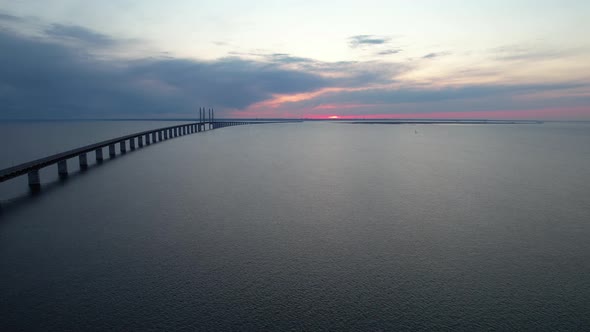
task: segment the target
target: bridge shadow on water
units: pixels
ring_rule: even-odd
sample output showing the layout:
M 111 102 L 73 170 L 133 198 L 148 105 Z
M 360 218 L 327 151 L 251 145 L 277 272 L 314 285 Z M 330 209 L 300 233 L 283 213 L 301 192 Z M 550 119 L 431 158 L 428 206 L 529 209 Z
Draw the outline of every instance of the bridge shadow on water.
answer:
M 29 188 L 28 191 L 22 192 L 11 197 L 0 199 L 0 223 L 5 222 L 7 217 L 16 212 L 24 208 L 32 206 L 51 193 L 57 191 L 70 185 L 75 181 L 89 174 L 93 169 L 97 169 L 119 160 L 125 156 L 146 148 L 155 144 L 154 143 L 140 148 L 133 149 L 121 154 L 118 154 L 114 157 L 107 158 L 101 161 L 96 161 L 84 168 L 80 168 L 70 171 L 67 176 L 59 175 L 47 182 L 42 183 L 41 187 L 35 188 Z

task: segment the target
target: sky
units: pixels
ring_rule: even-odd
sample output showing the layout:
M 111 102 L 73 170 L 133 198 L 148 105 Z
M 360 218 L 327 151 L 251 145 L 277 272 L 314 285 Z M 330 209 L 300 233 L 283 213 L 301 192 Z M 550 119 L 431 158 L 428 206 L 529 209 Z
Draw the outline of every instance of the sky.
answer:
M 590 5 L 590 1 L 467 0 L 371 1 L 270 1 L 106 0 L 102 1 L 56 0 L 35 1 L 0 0 L 0 119 L 167 118 L 195 117 L 199 107 L 215 108 L 217 117 L 238 118 L 421 118 L 590 120 Z

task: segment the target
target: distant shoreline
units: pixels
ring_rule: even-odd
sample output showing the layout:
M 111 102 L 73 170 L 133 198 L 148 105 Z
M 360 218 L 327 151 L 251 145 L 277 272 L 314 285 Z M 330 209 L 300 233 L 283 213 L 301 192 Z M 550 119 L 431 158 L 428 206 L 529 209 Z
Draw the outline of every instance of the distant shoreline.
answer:
M 361 121 L 345 122 L 351 124 L 386 124 L 390 125 L 407 124 L 542 124 L 545 122 L 543 121 L 517 120 L 483 120 L 479 121 L 475 120 L 458 120 L 454 121 L 452 120 L 430 121 L 419 121 L 411 120 L 407 121 L 403 120 L 398 121 Z
M 217 118 L 213 121 L 258 121 L 263 122 L 267 121 L 318 122 L 326 122 L 356 124 L 532 124 L 555 123 L 590 123 L 589 120 L 515 120 L 467 119 L 372 119 L 368 120 L 360 119 L 333 119 L 283 118 Z M 0 123 L 13 122 L 98 122 L 119 121 L 174 122 L 197 122 L 199 119 L 191 118 L 170 118 L 166 119 L 152 118 L 104 118 L 100 119 L 96 118 L 94 119 L 0 119 Z

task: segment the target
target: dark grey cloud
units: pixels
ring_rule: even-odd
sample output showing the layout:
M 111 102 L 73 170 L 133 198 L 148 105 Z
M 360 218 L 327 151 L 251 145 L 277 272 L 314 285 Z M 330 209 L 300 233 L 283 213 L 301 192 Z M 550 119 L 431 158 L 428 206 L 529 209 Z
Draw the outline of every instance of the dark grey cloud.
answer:
M 121 60 L 97 58 L 77 47 L 48 38 L 35 38 L 0 30 L 0 87 L 0 118 L 38 118 L 144 116 L 193 113 L 194 108 L 200 105 L 214 106 L 220 109 L 241 109 L 269 98 L 278 93 L 298 93 L 311 91 L 329 85 L 330 81 L 318 75 L 302 71 L 281 68 L 279 64 L 244 60 L 236 57 L 230 57 L 214 61 L 201 61 L 164 57 L 135 60 Z M 85 40 L 105 43 L 104 39 L 74 30 L 59 30 L 69 36 L 74 35 Z
M 19 17 L 8 14 L 1 12 L 0 13 L 0 21 L 4 21 L 19 22 L 23 21 L 23 19 Z
M 371 46 L 382 45 L 387 43 L 392 39 L 389 37 L 378 36 L 372 35 L 358 35 L 349 37 L 349 42 L 351 47 L 354 48 L 366 46 Z
M 268 59 L 273 62 L 288 63 L 309 63 L 314 61 L 314 60 L 307 58 L 303 57 L 299 57 L 288 54 L 282 53 L 274 53 L 270 55 L 269 54 Z
M 100 46 L 109 46 L 114 44 L 117 42 L 114 39 L 106 35 L 102 34 L 96 32 L 83 27 L 78 26 L 57 24 L 54 24 L 44 31 L 47 35 L 58 38 L 62 38 L 93 45 Z

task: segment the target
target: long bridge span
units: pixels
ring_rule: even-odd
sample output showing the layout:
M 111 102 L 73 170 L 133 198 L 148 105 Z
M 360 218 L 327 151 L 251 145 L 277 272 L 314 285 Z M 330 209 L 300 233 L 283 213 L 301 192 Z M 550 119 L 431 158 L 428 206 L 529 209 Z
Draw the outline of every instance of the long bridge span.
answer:
M 138 148 L 158 142 L 171 139 L 177 137 L 209 130 L 231 126 L 253 124 L 278 123 L 282 121 L 242 121 L 218 120 L 216 121 L 201 121 L 144 131 L 115 138 L 95 143 L 20 164 L 15 166 L 0 170 L 0 183 L 14 178 L 20 176 L 27 174 L 29 187 L 34 190 L 38 190 L 41 186 L 41 182 L 39 170 L 52 165 L 57 164 L 57 170 L 60 177 L 64 177 L 68 175 L 67 159 L 78 158 L 80 169 L 84 169 L 88 168 L 87 154 L 94 152 L 98 164 L 104 160 L 103 149 L 108 147 L 108 153 L 110 158 L 114 158 L 117 154 L 117 146 L 121 154 L 125 154 L 128 150 L 134 150 Z

